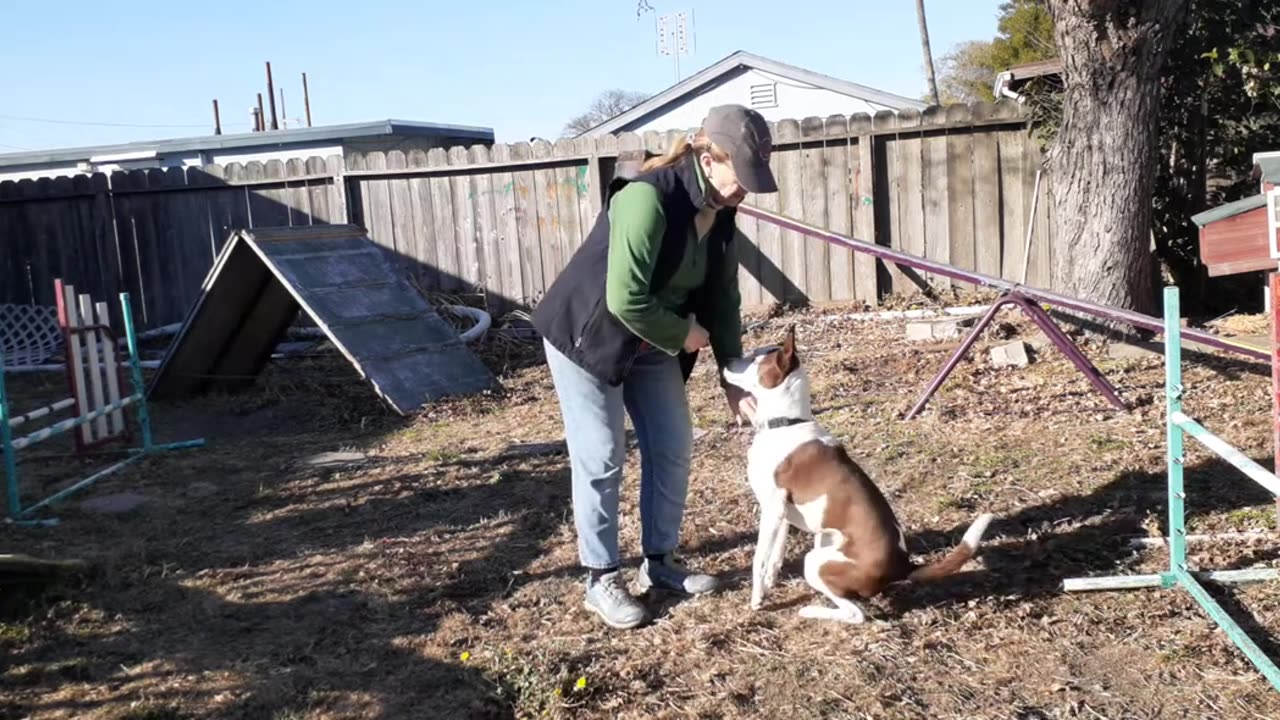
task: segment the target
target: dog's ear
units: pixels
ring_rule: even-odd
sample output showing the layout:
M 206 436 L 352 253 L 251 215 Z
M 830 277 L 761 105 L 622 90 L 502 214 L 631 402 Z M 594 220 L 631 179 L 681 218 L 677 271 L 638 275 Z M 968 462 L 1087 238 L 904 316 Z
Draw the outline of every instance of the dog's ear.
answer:
M 780 354 L 780 366 L 784 373 L 789 373 L 798 366 L 798 358 L 795 346 L 795 324 L 789 324 L 785 336 Z

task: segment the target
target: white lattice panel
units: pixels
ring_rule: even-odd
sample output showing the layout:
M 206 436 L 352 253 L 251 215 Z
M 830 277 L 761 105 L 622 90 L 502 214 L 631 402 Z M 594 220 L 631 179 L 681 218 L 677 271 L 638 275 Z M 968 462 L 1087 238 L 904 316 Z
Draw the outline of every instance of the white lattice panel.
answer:
M 56 307 L 9 304 L 0 304 L 0 347 L 3 351 L 5 365 L 12 366 L 39 364 L 62 351 L 62 338 L 58 324 Z M 61 362 L 61 356 L 56 361 Z

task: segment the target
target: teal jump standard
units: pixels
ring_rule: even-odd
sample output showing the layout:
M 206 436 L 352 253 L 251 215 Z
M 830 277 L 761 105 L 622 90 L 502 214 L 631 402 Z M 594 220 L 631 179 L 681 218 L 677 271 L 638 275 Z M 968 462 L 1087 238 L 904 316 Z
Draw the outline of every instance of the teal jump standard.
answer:
M 32 526 L 49 526 L 59 523 L 55 518 L 36 518 L 37 512 L 154 453 L 199 447 L 205 444 L 204 438 L 164 444 L 153 443 L 150 416 L 148 410 L 130 302 L 127 293 L 120 293 L 120 299 L 130 360 L 131 378 L 134 392 L 118 401 L 83 415 L 58 422 L 20 437 L 13 437 L 13 428 L 54 411 L 67 408 L 69 401 L 63 401 L 24 415 L 12 416 L 4 382 L 4 355 L 0 350 L 0 446 L 6 480 L 8 521 L 14 524 Z M 35 503 L 24 506 L 19 478 L 18 451 L 70 431 L 126 407 L 135 407 L 142 440 L 141 447 L 126 450 L 129 456 Z
M 1175 286 L 1164 289 L 1164 326 L 1166 390 L 1168 540 L 1170 559 L 1170 570 L 1159 574 L 1067 579 L 1062 586 L 1065 592 L 1133 589 L 1152 587 L 1185 589 L 1273 687 L 1280 692 L 1280 670 L 1203 587 L 1202 581 L 1229 584 L 1270 581 L 1280 578 L 1280 570 L 1266 568 L 1201 572 L 1189 569 L 1186 554 L 1186 541 L 1184 469 L 1184 436 L 1189 435 L 1275 496 L 1280 497 L 1280 479 L 1185 414 L 1181 407 L 1184 388 L 1181 373 L 1181 333 L 1179 291 Z

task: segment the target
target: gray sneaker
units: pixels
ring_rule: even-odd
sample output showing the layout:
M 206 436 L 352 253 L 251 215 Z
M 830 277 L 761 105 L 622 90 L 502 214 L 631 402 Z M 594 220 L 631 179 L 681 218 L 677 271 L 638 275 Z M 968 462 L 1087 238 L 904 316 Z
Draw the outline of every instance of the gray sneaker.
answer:
M 711 592 L 719 588 L 719 583 L 715 578 L 708 575 L 689 572 L 678 558 L 669 552 L 661 563 L 653 563 L 647 558 L 643 562 L 636 582 L 643 593 L 651 588 L 690 595 L 698 595 Z
M 638 626 L 648 619 L 648 612 L 627 590 L 619 570 L 602 576 L 597 580 L 593 580 L 589 574 L 586 583 L 586 592 L 584 600 L 584 606 L 599 615 L 608 626 L 618 629 L 630 629 Z

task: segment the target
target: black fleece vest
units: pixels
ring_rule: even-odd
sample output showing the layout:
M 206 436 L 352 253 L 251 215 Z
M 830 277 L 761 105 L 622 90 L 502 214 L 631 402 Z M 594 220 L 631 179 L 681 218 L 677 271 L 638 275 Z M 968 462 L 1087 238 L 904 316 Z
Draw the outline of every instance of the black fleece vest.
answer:
M 645 182 L 657 188 L 667 224 L 650 284 L 654 293 L 663 287 L 680 265 L 689 236 L 690 223 L 706 202 L 698 182 L 696 159 L 691 153 L 686 160 L 673 167 L 655 169 L 630 179 L 620 178 L 610 183 L 603 208 L 589 234 L 535 308 L 532 318 L 535 329 L 555 348 L 583 369 L 610 385 L 621 385 L 635 358 L 645 349 L 641 339 L 609 312 L 605 297 L 610 235 L 608 207 L 616 193 L 631 182 Z M 717 277 L 726 258 L 736 258 L 733 246 L 736 208 L 719 212 L 708 236 L 707 279 Z M 707 327 L 704 294 L 700 288 L 693 291 L 679 313 L 683 316 L 692 312 Z M 681 352 L 679 357 L 685 381 L 691 372 L 698 354 Z

